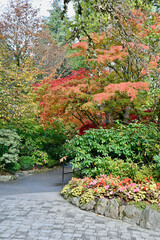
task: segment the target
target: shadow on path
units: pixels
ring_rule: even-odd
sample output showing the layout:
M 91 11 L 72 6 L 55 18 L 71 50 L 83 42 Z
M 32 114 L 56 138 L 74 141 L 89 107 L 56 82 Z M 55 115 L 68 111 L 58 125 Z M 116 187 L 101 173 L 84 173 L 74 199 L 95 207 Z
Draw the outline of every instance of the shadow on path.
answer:
M 62 188 L 62 172 L 61 167 L 56 167 L 55 169 L 46 171 L 47 172 L 40 173 L 36 173 L 27 175 L 19 174 L 20 178 L 19 179 L 8 182 L 0 182 L 0 196 L 5 195 L 21 194 L 26 193 L 32 193 L 51 192 L 59 192 Z M 65 176 L 65 185 L 71 178 L 72 174 L 68 174 L 66 175 Z

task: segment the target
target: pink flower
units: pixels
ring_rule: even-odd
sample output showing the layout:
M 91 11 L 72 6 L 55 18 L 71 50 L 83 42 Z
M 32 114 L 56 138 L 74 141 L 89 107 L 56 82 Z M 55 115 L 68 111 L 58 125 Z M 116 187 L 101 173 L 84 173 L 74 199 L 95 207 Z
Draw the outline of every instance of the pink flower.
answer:
M 150 26 L 152 30 L 155 29 L 156 29 L 156 25 L 152 25 Z
M 122 188 L 117 189 L 121 192 L 123 192 L 125 190 Z
M 134 189 L 133 188 L 133 192 L 139 192 L 140 190 L 138 187 Z
M 106 184 L 105 189 L 108 190 L 110 186 L 108 184 L 107 186 Z
M 83 180 L 83 182 L 87 180 L 89 178 L 85 177 Z
M 130 193 L 127 193 L 128 198 L 130 198 Z
M 110 195 L 113 195 L 113 191 L 112 192 L 111 190 Z
M 88 184 L 91 185 L 89 186 L 95 185 L 97 182 L 98 181 L 94 180 Z
M 125 185 L 127 186 L 124 186 L 124 190 L 127 190 L 129 186 Z
M 107 176 L 108 175 L 103 174 L 99 176 L 103 177 L 101 178 L 106 178 Z
M 136 186 L 136 183 L 131 183 L 129 186 L 131 187 Z

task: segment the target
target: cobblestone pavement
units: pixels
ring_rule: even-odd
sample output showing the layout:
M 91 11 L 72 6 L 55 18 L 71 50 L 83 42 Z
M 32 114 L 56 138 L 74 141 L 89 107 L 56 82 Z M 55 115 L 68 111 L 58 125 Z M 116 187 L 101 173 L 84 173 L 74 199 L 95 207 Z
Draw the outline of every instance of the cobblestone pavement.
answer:
M 85 212 L 67 202 L 56 192 L 50 192 L 44 193 L 32 193 L 0 196 L 0 240 L 76 240 L 160 240 L 160 232 L 156 232 L 129 225 L 121 221 L 111 219 L 99 216 L 91 212 Z

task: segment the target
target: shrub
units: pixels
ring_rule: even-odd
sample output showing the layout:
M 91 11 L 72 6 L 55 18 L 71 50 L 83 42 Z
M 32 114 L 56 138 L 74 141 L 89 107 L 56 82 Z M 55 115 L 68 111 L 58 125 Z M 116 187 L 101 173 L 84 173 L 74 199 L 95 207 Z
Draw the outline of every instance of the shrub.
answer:
M 29 170 L 33 168 L 34 164 L 34 159 L 32 157 L 28 156 L 22 156 L 22 158 L 21 156 L 19 160 L 20 168 L 23 170 Z
M 55 163 L 59 163 L 59 160 L 61 156 L 61 152 L 63 151 L 63 146 L 66 141 L 66 131 L 62 123 L 57 121 L 58 122 L 55 122 L 53 127 L 49 128 L 46 128 L 46 129 L 42 131 L 43 135 L 43 147 L 41 150 L 46 152 L 50 158 L 52 163 L 52 161 L 53 159 Z
M 5 164 L 4 170 L 7 172 L 12 173 L 10 174 L 15 174 L 20 168 L 20 164 L 17 162 L 12 162 Z
M 126 162 L 120 159 L 115 158 L 114 160 L 110 159 L 112 158 L 108 156 L 106 157 L 96 157 L 95 156 L 94 161 L 91 165 L 90 163 L 90 167 L 87 167 L 86 162 L 87 161 L 83 161 L 80 163 L 81 171 L 76 172 L 78 173 L 77 176 L 81 176 L 81 172 L 82 174 L 82 175 L 94 177 L 99 176 L 103 173 L 104 174 L 111 174 L 114 176 L 115 176 L 119 175 L 121 179 L 122 178 L 129 177 L 133 179 L 138 169 L 139 169 L 137 164 L 135 164 L 131 161 L 126 161 Z M 75 168 L 79 168 L 79 164 L 76 164 L 75 162 L 74 166 Z
M 66 151 L 65 154 L 71 159 L 73 164 L 73 168 L 77 168 L 81 171 L 83 175 L 92 176 L 94 177 L 107 171 L 112 171 L 111 166 L 113 167 L 115 172 L 119 175 L 119 171 L 123 172 L 123 168 L 121 168 L 120 163 L 125 168 L 130 175 L 134 174 L 134 168 L 132 168 L 132 165 L 140 167 L 144 165 L 148 166 L 152 163 L 154 163 L 154 156 L 159 152 L 160 146 L 160 133 L 157 128 L 155 124 L 151 124 L 147 125 L 139 123 L 131 123 L 127 126 L 118 124 L 110 129 L 92 129 L 86 132 L 86 134 L 82 136 L 75 136 L 65 147 Z
M 160 174 L 160 152 L 159 154 L 154 156 L 153 158 L 157 165 L 157 167 L 159 171 Z
M 48 162 L 49 165 L 52 165 L 52 163 L 59 162 L 60 157 L 63 146 L 66 140 L 66 133 L 63 125 L 61 122 L 57 121 L 54 123 L 53 127 L 44 129 L 40 124 L 40 123 L 31 122 L 27 121 L 29 122 L 23 123 L 21 125 L 17 130 L 22 139 L 20 149 L 20 155 L 23 156 L 32 156 L 34 151 L 35 150 L 42 151 L 42 152 L 47 154 L 48 155 L 48 159 L 51 163 Z
M 18 168 L 18 163 L 17 165 L 19 150 L 20 142 L 20 138 L 16 131 L 7 129 L 0 129 L 0 165 L 2 170 L 10 171 L 11 172 L 13 168 L 13 174 Z
M 150 176 L 156 181 L 160 181 L 160 176 L 159 172 L 157 168 L 157 165 L 152 163 L 153 164 L 145 165 L 140 166 L 142 167 L 137 168 L 136 172 L 135 170 L 134 178 L 133 178 L 135 182 L 143 182 L 146 177 Z
M 10 129 L 16 129 L 16 131 L 21 138 L 20 146 L 19 151 L 20 149 L 19 156 L 31 156 L 35 149 L 36 150 L 42 151 L 47 153 L 49 158 L 49 162 L 47 166 L 51 166 L 56 164 L 59 163 L 59 158 L 60 160 L 62 149 L 63 151 L 63 146 L 66 141 L 67 135 L 71 132 L 71 128 L 67 129 L 64 126 L 61 121 L 55 121 L 52 127 L 44 129 L 42 125 L 36 120 L 32 119 L 26 120 L 28 119 L 20 119 L 17 125 L 17 122 L 10 124 L 3 126 L 0 125 L 0 128 L 5 127 L 3 128 Z M 74 135 L 73 131 L 72 129 L 72 132 Z
M 47 153 L 43 151 L 38 150 L 34 150 L 32 153 L 32 157 L 31 157 L 36 165 L 45 166 L 48 164 L 49 164 L 49 158 Z
M 160 176 L 159 173 L 156 168 L 156 164 L 151 164 L 148 166 L 143 165 L 139 167 L 137 163 L 133 163 L 133 161 L 125 161 L 121 159 L 116 159 L 112 160 L 110 157 L 106 157 L 102 158 L 103 157 L 97 157 L 94 162 L 94 166 L 89 168 L 85 167 L 85 162 L 81 162 L 81 171 L 77 171 L 74 175 L 78 177 L 85 176 L 89 176 L 93 177 L 100 176 L 101 174 L 117 176 L 117 175 L 121 178 L 119 179 L 127 178 L 127 177 L 132 179 L 136 182 L 142 182 L 147 176 L 151 176 L 156 180 L 160 180 Z

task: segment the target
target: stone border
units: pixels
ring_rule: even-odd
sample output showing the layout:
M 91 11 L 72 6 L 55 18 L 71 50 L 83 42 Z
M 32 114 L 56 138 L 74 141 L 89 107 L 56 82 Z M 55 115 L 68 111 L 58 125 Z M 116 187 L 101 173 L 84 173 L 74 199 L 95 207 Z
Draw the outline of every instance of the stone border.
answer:
M 133 205 L 120 205 L 116 199 L 111 199 L 111 200 L 104 198 L 99 199 L 97 202 L 93 200 L 89 202 L 84 205 L 81 205 L 79 201 L 80 201 L 80 197 L 69 197 L 63 196 L 68 202 L 82 209 L 83 210 L 95 212 L 97 214 L 102 215 L 109 218 L 118 219 L 133 225 L 137 225 L 143 228 L 158 231 L 160 231 L 160 213 L 155 210 L 151 209 L 149 205 L 143 210 L 138 209 L 138 208 Z
M 18 179 L 18 176 L 16 175 L 0 175 L 0 182 L 6 182 Z

